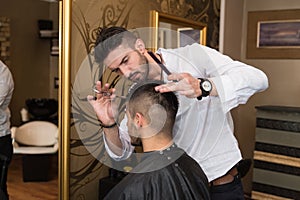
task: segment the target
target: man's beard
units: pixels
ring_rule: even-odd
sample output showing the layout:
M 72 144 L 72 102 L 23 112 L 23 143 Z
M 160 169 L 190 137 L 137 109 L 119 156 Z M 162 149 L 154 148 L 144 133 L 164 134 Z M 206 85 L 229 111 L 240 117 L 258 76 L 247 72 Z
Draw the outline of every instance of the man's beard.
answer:
M 142 54 L 139 51 L 135 50 L 138 54 L 140 59 L 139 65 L 140 67 L 135 71 L 130 73 L 128 79 L 136 83 L 138 83 L 149 79 L 149 75 L 150 67 L 148 59 Z M 136 77 L 139 76 L 141 77 Z

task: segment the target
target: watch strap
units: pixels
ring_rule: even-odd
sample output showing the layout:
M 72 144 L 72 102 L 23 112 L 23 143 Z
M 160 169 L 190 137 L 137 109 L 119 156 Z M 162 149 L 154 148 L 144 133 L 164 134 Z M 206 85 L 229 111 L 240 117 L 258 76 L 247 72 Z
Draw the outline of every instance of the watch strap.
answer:
M 202 93 L 201 95 L 196 98 L 199 100 L 203 99 L 202 98 L 202 97 L 206 97 L 209 96 L 210 92 L 211 91 L 205 91 L 202 86 L 202 84 L 204 81 L 208 81 L 211 82 L 207 79 L 201 78 L 197 78 L 200 80 L 199 86 Z

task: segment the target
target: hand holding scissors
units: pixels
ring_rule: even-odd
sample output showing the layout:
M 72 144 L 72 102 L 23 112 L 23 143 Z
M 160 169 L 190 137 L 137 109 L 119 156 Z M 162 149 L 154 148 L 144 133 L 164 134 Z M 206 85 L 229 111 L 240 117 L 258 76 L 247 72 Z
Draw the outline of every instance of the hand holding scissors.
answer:
M 89 102 L 93 107 L 96 113 L 97 117 L 101 122 L 101 123 L 106 125 L 110 125 L 115 123 L 115 121 L 113 113 L 112 100 L 116 95 L 114 94 L 115 90 L 114 88 L 109 88 L 110 86 L 108 83 L 104 84 L 103 89 L 102 87 L 102 83 L 99 81 L 97 81 L 95 86 L 93 89 L 94 93 L 95 91 L 95 96 L 90 95 L 89 94 L 87 98 Z

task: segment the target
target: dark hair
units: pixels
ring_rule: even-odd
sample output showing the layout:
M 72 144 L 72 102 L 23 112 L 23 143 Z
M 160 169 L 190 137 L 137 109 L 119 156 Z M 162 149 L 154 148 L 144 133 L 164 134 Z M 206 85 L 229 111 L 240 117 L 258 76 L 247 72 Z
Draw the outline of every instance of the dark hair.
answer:
M 148 81 L 141 83 L 136 84 L 130 91 L 128 95 L 128 105 L 127 109 L 128 109 L 130 115 L 133 115 L 138 112 L 145 114 L 148 114 L 148 112 L 152 105 L 157 104 L 161 105 L 165 110 L 167 113 L 167 118 L 166 123 L 164 127 L 166 128 L 173 127 L 178 109 L 179 104 L 178 99 L 174 92 L 168 92 L 162 93 L 155 91 L 155 87 L 164 83 L 163 81 L 156 81 L 150 80 L 152 81 Z
M 101 26 L 98 30 L 98 32 L 95 44 L 95 53 L 94 51 L 95 57 L 95 61 L 98 63 L 102 63 L 103 61 L 107 56 L 110 52 L 122 44 L 123 44 L 133 49 L 137 38 L 134 34 L 130 32 L 126 29 L 122 27 L 114 26 L 112 27 L 107 28 L 105 27 L 101 28 Z

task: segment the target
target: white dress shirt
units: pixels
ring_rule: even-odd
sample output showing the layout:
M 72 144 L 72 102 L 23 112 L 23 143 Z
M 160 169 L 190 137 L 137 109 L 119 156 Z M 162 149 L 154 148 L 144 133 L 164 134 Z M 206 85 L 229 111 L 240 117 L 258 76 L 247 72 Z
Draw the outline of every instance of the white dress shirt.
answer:
M 211 181 L 223 175 L 238 162 L 242 159 L 241 153 L 238 146 L 238 143 L 233 133 L 233 124 L 230 112 L 231 109 L 236 107 L 240 104 L 245 104 L 250 97 L 255 93 L 265 90 L 268 86 L 268 80 L 265 74 L 261 70 L 237 61 L 234 61 L 228 57 L 211 48 L 197 44 L 193 44 L 188 46 L 176 49 L 160 49 L 156 52 L 161 55 L 167 68 L 172 73 L 177 73 L 186 72 L 197 78 L 210 78 L 214 83 L 218 92 L 218 97 L 208 96 L 199 101 L 195 98 L 188 98 L 179 94 L 179 108 L 173 132 L 174 140 L 177 145 L 182 148 L 193 158 L 198 162 L 210 181 Z M 120 160 L 129 157 L 134 148 L 130 143 L 130 138 L 127 132 L 126 121 L 126 115 L 119 128 L 120 137 L 123 144 L 123 156 L 117 156 L 108 148 L 104 135 L 105 146 L 110 156 L 116 160 Z M 167 80 L 165 75 L 164 79 Z
M 14 84 L 13 79 L 11 73 L 5 64 L 1 61 L 0 62 L 0 137 L 5 136 L 11 133 L 10 128 L 10 112 L 8 108 L 9 105 L 11 100 L 14 88 Z

